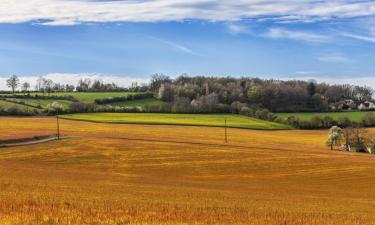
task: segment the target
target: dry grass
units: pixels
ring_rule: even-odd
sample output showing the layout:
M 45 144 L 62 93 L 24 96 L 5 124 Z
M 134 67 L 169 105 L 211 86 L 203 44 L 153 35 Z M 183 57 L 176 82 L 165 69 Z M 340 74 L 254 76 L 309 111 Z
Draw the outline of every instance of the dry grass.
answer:
M 323 224 L 375 224 L 375 160 L 371 155 L 344 153 L 328 151 L 323 145 L 326 135 L 326 131 L 260 131 L 229 129 L 229 144 L 223 144 L 223 128 L 157 126 L 98 124 L 74 121 L 62 121 L 63 134 L 82 136 L 83 137 L 36 145 L 0 149 L 0 224 L 190 224 L 300 224 L 304 225 Z M 54 132 L 54 118 L 4 118 L 0 120 L 0 139 L 50 134 Z

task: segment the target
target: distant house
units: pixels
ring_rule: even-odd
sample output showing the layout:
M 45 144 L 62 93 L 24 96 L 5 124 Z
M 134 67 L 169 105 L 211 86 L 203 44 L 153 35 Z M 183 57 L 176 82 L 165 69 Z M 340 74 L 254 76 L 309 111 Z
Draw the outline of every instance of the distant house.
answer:
M 357 108 L 357 107 L 354 101 L 350 99 L 345 99 L 347 100 L 344 100 L 340 102 L 335 106 L 331 106 L 331 109 L 334 110 L 338 109 L 341 110 L 353 110 Z
M 375 103 L 368 101 L 361 103 L 358 107 L 358 109 L 362 111 L 371 110 L 375 110 Z

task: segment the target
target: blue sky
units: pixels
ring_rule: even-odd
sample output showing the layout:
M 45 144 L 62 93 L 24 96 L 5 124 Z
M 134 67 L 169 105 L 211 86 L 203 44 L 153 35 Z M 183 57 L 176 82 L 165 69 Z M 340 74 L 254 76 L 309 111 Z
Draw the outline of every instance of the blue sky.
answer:
M 292 77 L 309 77 L 325 79 L 335 79 L 370 78 L 375 76 L 375 5 L 373 1 L 338 0 L 328 1 L 306 0 L 247 0 L 233 1 L 193 0 L 189 1 L 175 0 L 92 1 L 82 0 L 31 0 L 26 3 L 23 1 L 3 0 L 0 9 L 0 76 L 16 74 L 22 77 L 55 74 L 93 74 L 107 76 L 145 78 L 154 73 L 163 73 L 173 76 L 185 73 L 192 75 L 251 76 L 279 78 Z

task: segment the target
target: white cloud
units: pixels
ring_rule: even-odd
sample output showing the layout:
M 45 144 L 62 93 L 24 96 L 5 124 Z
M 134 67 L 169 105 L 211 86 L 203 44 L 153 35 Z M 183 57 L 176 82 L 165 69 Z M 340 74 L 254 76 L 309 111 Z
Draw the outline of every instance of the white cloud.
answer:
M 345 56 L 340 54 L 327 54 L 329 55 L 325 55 L 318 57 L 318 60 L 323 62 L 338 63 L 346 63 L 352 61 Z
M 233 34 L 250 33 L 247 27 L 243 25 L 231 23 L 229 24 L 227 24 L 227 28 L 229 32 L 229 33 Z
M 294 21 L 302 21 L 307 22 L 323 20 L 327 20 L 334 18 L 370 17 L 375 16 L 375 2 L 371 0 L 363 0 L 359 1 L 347 0 L 271 0 L 188 0 L 132 0 L 130 1 L 98 0 L 0 0 L 0 23 L 18 23 L 32 21 L 39 21 L 40 24 L 49 25 L 72 25 L 80 23 L 93 22 L 147 22 L 170 21 L 178 21 L 192 19 L 215 21 L 236 21 L 249 18 L 260 19 L 269 19 L 278 20 L 282 22 Z
M 313 32 L 303 31 L 291 30 L 280 28 L 270 28 L 264 35 L 264 36 L 275 39 L 287 39 L 306 42 L 315 43 L 326 43 L 332 41 L 332 38 L 328 36 L 319 34 L 311 33 Z
M 305 76 L 318 75 L 319 73 L 320 72 L 312 71 L 297 71 L 293 73 L 294 75 L 301 76 Z
M 144 78 L 140 78 L 121 76 L 117 76 L 101 74 L 79 73 L 80 74 L 66 73 L 51 73 L 42 77 L 52 80 L 57 83 L 66 84 L 71 84 L 76 85 L 80 79 L 88 78 L 92 80 L 100 80 L 106 83 L 111 83 L 113 82 L 120 86 L 124 87 L 128 87 L 134 82 L 141 84 L 148 83 L 150 79 Z M 36 84 L 36 80 L 37 80 L 39 76 L 19 76 L 20 83 L 27 82 L 31 83 L 31 88 L 34 88 Z M 0 90 L 10 90 L 6 85 L 6 81 L 8 78 L 8 76 L 0 76 Z

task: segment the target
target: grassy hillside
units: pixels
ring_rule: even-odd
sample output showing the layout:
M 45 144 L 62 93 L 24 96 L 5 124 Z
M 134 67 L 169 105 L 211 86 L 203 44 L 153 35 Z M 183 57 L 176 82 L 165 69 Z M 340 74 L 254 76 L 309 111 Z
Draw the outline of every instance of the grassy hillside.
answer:
M 375 185 L 375 160 L 369 155 L 328 151 L 324 144 L 328 131 L 266 131 L 238 129 L 228 129 L 229 144 L 223 143 L 223 128 L 201 127 L 155 126 L 139 125 L 94 123 L 67 120 L 61 120 L 61 134 L 76 136 L 76 138 L 36 145 L 0 149 L 0 221 L 4 224 L 57 224 L 61 225 L 110 224 L 180 225 L 185 224 L 248 225 L 280 224 L 297 225 L 336 225 L 375 224 L 375 194 L 372 190 Z M 20 118 L 0 117 L 0 139 L 39 135 L 43 133 L 55 133 L 55 118 Z
M 31 107 L 20 104 L 9 102 L 1 100 L 0 101 L 0 108 L 4 110 L 7 110 L 11 108 L 16 107 L 21 110 L 24 111 L 35 110 L 33 109 L 40 110 L 35 108 L 36 107 Z
M 276 115 L 281 118 L 285 118 L 285 119 L 291 116 L 294 116 L 301 119 L 302 120 L 309 120 L 315 116 L 321 116 L 319 117 L 329 116 L 333 118 L 334 119 L 338 119 L 341 117 L 347 117 L 353 121 L 358 122 L 369 112 L 363 112 L 358 111 L 354 112 L 335 112 L 315 113 L 277 113 Z
M 65 108 L 68 108 L 71 102 L 66 100 L 61 100 L 43 99 L 25 99 L 9 98 L 9 100 L 22 103 L 23 102 L 29 105 L 31 105 L 35 107 L 39 107 L 40 106 L 43 108 L 47 108 L 48 105 L 54 102 L 58 102 L 60 104 Z
M 260 120 L 244 116 L 231 114 L 169 114 L 147 113 L 91 113 L 87 114 L 71 114 L 62 116 L 62 118 L 78 120 L 98 122 L 115 123 L 149 124 L 176 125 L 210 126 L 223 127 L 225 123 L 225 119 L 227 119 L 227 126 L 229 127 L 253 129 L 262 129 L 266 130 L 281 129 L 292 129 L 289 126 L 281 124 Z

